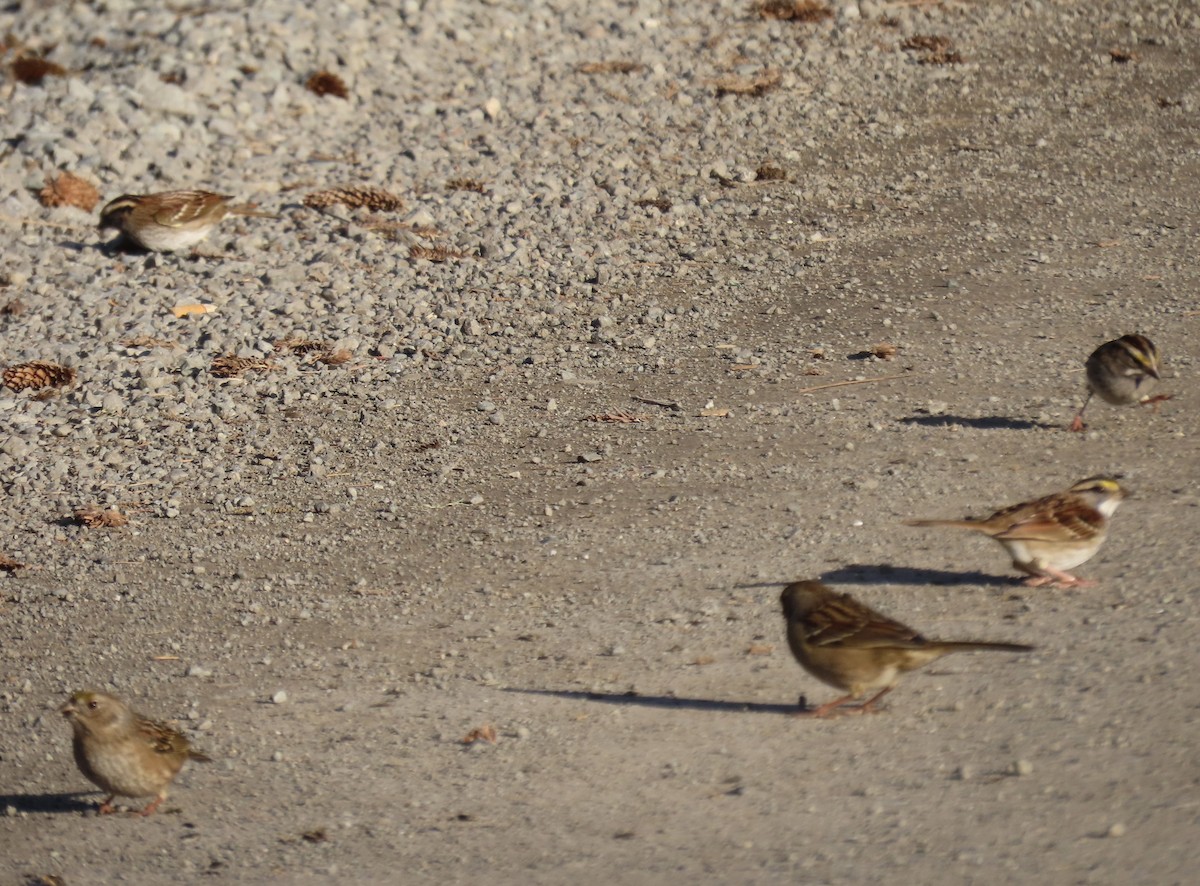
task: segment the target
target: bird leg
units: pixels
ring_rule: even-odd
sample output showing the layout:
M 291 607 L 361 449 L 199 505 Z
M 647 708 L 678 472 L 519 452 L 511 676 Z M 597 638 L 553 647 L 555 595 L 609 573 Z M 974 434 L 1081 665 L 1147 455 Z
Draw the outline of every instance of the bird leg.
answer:
M 1140 401 L 1139 405 L 1145 406 L 1148 405 L 1153 406 L 1154 413 L 1157 414 L 1160 404 L 1174 397 L 1170 394 L 1159 394 L 1154 396 L 1148 397 Z
M 165 800 L 165 794 L 160 794 L 137 814 L 144 817 L 151 815 L 156 811 L 161 803 Z
M 1031 587 L 1039 587 L 1047 585 L 1064 588 L 1094 586 L 1097 582 L 1080 578 L 1065 572 L 1048 567 L 1041 567 L 1041 574 L 1032 576 L 1024 580 L 1025 585 Z
M 818 718 L 828 718 L 834 710 L 848 702 L 854 700 L 857 696 L 853 694 L 848 694 L 821 705 L 814 709 L 808 709 L 806 704 L 801 706 L 801 709 L 792 714 L 792 716 L 802 716 Z
M 1070 432 L 1083 432 L 1087 427 L 1083 421 L 1082 417 L 1089 403 L 1093 393 L 1089 391 L 1088 395 L 1080 409 L 1067 429 Z
M 889 686 L 883 689 L 860 707 L 860 713 L 875 713 L 875 705 L 895 687 Z
M 115 806 L 112 805 L 116 795 L 115 794 L 107 797 L 98 809 L 98 814 L 103 815 L 115 813 L 117 811 Z

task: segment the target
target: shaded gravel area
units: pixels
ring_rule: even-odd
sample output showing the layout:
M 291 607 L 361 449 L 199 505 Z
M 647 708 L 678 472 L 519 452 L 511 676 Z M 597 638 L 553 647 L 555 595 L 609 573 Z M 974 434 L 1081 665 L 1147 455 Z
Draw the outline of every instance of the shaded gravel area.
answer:
M 0 174 L 0 366 L 46 360 L 75 370 L 70 386 L 0 392 L 0 477 L 6 500 L 0 578 L 0 877 L 6 882 L 393 882 L 559 882 L 597 875 L 607 882 L 1187 883 L 1196 864 L 1195 548 L 1200 543 L 1196 367 L 1200 14 L 1174 3 L 841 3 L 811 23 L 762 18 L 748 2 L 285 2 L 167 7 L 119 1 L 6 7 Z M 788 717 L 797 700 L 834 697 L 791 660 L 778 611 L 778 582 L 818 576 L 931 635 L 1036 643 L 1028 657 L 955 656 L 905 680 L 879 716 L 812 722 Z M 1095 589 L 1026 589 L 987 540 L 901 527 L 904 517 L 977 515 L 1101 472 L 1121 472 L 1132 491 L 1101 554 L 1079 569 Z M 161 816 L 98 818 L 56 706 L 82 686 L 104 687 L 181 726 L 217 762 L 185 770 Z M 101 198 L 198 186 L 252 201 L 279 219 L 228 218 L 194 254 L 135 254 L 112 244 L 91 210 L 43 206 L 42 187 L 62 171 L 94 183 Z M 1156 411 L 1092 405 L 1085 435 L 1062 431 L 1083 397 L 1083 358 L 1100 342 L 1136 330 L 1159 343 L 1174 398 Z M 307 195 L 344 186 L 381 188 L 404 199 L 400 210 L 304 206 Z M 324 70 L 345 84 L 345 96 L 313 94 L 304 84 Z M 21 83 L 19 58 L 59 65 L 39 83 Z M 85 506 L 125 515 L 124 526 L 81 526 Z M 259 362 L 229 378 L 213 369 L 223 357 Z

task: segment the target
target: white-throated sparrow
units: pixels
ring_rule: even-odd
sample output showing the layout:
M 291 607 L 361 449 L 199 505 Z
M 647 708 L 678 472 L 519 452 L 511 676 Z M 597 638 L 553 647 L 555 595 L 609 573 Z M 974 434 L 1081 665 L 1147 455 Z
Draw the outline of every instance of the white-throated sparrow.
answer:
M 1169 395 L 1148 396 L 1160 379 L 1160 360 L 1157 348 L 1147 337 L 1139 334 L 1130 334 L 1105 343 L 1092 352 L 1086 361 L 1087 397 L 1069 427 L 1071 431 L 1084 431 L 1083 415 L 1094 394 L 1112 405 L 1155 404 L 1169 399 Z
M 71 722 L 73 730 L 73 747 L 76 763 L 85 777 L 110 795 L 98 809 L 101 814 L 114 812 L 112 801 L 116 796 L 137 797 L 156 796 L 142 811 L 141 815 L 151 815 L 167 796 L 167 788 L 188 760 L 209 762 L 211 758 L 191 748 L 187 738 L 174 729 L 139 715 L 118 698 L 98 691 L 76 691 L 59 711 Z
M 857 711 L 867 712 L 898 683 L 899 676 L 953 652 L 976 650 L 1031 652 L 1032 646 L 1000 642 L 928 640 L 910 628 L 875 611 L 853 599 L 849 594 L 838 594 L 817 580 L 795 582 L 782 590 L 781 603 L 786 622 L 789 647 L 800 665 L 817 679 L 847 694 L 801 714 L 823 718 L 842 705 L 875 692 Z
M 229 215 L 275 218 L 272 214 L 258 211 L 254 206 L 246 204 L 230 204 L 233 197 L 200 190 L 180 190 L 144 195 L 124 195 L 109 202 L 101 209 L 99 228 L 117 228 L 129 239 L 142 248 L 153 251 L 174 251 L 189 248 L 201 242 L 223 218 Z
M 981 519 L 925 519 L 904 521 L 909 526 L 944 526 L 962 528 L 985 534 L 1004 546 L 1011 556 L 1014 567 L 1029 574 L 1024 584 L 1035 586 L 1050 584 L 1061 587 L 1082 586 L 1090 583 L 1067 572 L 1093 557 L 1106 539 L 1108 521 L 1126 494 L 1114 477 L 1098 476 L 1081 480 L 1068 489 L 1036 500 L 1012 505 Z

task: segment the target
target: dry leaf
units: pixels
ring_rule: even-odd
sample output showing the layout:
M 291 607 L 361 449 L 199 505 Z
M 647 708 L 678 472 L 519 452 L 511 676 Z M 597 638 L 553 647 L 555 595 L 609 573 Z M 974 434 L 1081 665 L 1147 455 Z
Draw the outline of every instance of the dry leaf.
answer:
M 746 654 L 754 656 L 763 656 L 772 655 L 774 648 L 774 644 L 759 644 L 755 643 L 750 645 L 747 650 Z
M 409 254 L 411 259 L 422 259 L 437 263 L 444 262 L 450 259 L 459 259 L 471 257 L 466 253 L 440 245 L 430 247 L 415 245 L 410 248 Z
M 329 839 L 325 828 L 317 828 L 301 834 L 301 838 L 306 842 L 315 844 L 325 842 Z
M 664 198 L 659 198 L 653 199 L 648 198 L 635 200 L 635 205 L 642 208 L 651 207 L 655 208 L 664 213 L 670 210 L 672 206 L 671 202 Z
M 894 359 L 898 352 L 898 347 L 886 342 L 879 342 L 871 347 L 870 353 L 880 359 L 888 361 Z
M 618 60 L 583 63 L 576 66 L 577 72 L 588 74 L 606 74 L 617 73 L 624 74 L 645 71 L 646 65 L 637 62 Z
M 749 371 L 760 368 L 758 364 L 732 364 L 728 369 L 728 371 Z
M 14 391 L 45 388 L 60 388 L 72 384 L 76 379 L 75 369 L 48 361 L 32 361 L 26 363 L 13 365 L 3 370 L 2 376 L 3 384 Z
M 404 204 L 400 197 L 384 189 L 372 186 L 343 186 L 323 190 L 307 195 L 302 202 L 304 206 L 321 209 L 337 204 L 353 208 L 363 207 L 378 211 L 394 211 L 403 208 Z
M 940 35 L 921 35 L 917 34 L 909 37 L 900 43 L 900 49 L 907 51 L 934 52 L 946 52 L 953 49 L 954 45 L 950 38 Z
M 0 306 L 0 315 L 5 316 L 18 316 L 26 311 L 26 306 L 19 298 L 15 298 Z
M 329 350 L 324 353 L 317 356 L 314 361 L 330 366 L 339 366 L 349 361 L 353 356 L 350 350 L 343 348 L 344 349 Z
M 634 414 L 623 410 L 586 415 L 582 420 L 598 422 L 623 423 L 639 423 L 647 420 L 647 416 Z
M 216 304 L 194 303 L 191 304 L 178 304 L 172 310 L 175 317 L 180 318 L 191 315 L 206 314 L 217 310 Z
M 19 81 L 28 85 L 40 85 L 47 76 L 65 76 L 67 71 L 59 65 L 37 56 L 22 56 L 13 61 L 12 70 L 14 77 Z
M 90 213 L 99 201 L 100 194 L 96 187 L 86 180 L 69 172 L 63 172 L 48 181 L 38 195 L 43 205 L 49 207 L 72 206 Z
M 220 378 L 229 378 L 236 377 L 247 371 L 271 371 L 276 365 L 267 360 L 259 358 L 245 358 L 232 355 L 224 355 L 214 359 L 210 367 L 212 374 Z
M 815 22 L 833 17 L 833 11 L 824 3 L 813 0 L 761 0 L 757 4 L 757 10 L 760 18 L 808 23 Z
M 901 42 L 900 46 L 902 50 L 921 53 L 917 59 L 918 63 L 924 65 L 935 65 L 960 64 L 965 60 L 954 47 L 953 41 L 943 35 L 913 35 Z
M 349 91 L 344 81 L 336 74 L 326 71 L 318 71 L 310 76 L 305 85 L 309 91 L 319 96 L 331 95 L 343 99 L 349 99 Z
M 787 172 L 779 167 L 764 164 L 758 167 L 755 174 L 755 181 L 787 181 Z
M 28 568 L 26 564 L 16 561 L 4 554 L 0 554 L 0 571 L 10 572 L 14 572 L 20 569 Z
M 712 664 L 717 660 L 711 656 L 701 656 L 698 657 L 690 663 L 694 666 L 703 666 Z
M 466 178 L 455 178 L 446 181 L 445 188 L 448 190 L 462 190 L 483 193 L 486 187 L 485 183 L 478 180 Z
M 722 408 L 704 408 L 696 415 L 699 417 L 727 417 L 729 414 L 729 410 Z
M 767 69 L 753 77 L 744 77 L 736 75 L 729 75 L 719 79 L 714 83 L 717 96 L 728 95 L 744 95 L 759 97 L 778 87 L 782 78 L 780 72 L 774 69 Z
M 323 351 L 328 349 L 329 345 L 325 341 L 308 339 L 296 336 L 278 339 L 273 342 L 273 346 L 276 351 L 284 351 L 301 355 L 305 355 L 317 351 Z
M 128 517 L 115 509 L 103 509 L 97 506 L 88 506 L 76 510 L 73 515 L 77 523 L 89 528 L 113 528 L 125 526 L 129 521 Z
M 461 739 L 461 742 L 468 745 L 481 740 L 493 744 L 497 743 L 497 733 L 495 729 L 490 723 L 481 727 L 474 729 Z

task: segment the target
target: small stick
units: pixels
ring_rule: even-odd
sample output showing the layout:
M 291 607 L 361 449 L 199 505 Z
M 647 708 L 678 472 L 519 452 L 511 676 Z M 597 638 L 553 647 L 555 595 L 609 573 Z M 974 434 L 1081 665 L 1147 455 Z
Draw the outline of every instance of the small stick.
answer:
M 793 392 L 796 394 L 801 394 L 810 393 L 826 389 L 844 386 L 856 385 L 886 381 L 898 379 L 904 377 L 903 375 L 894 375 L 877 378 L 853 380 L 834 382 L 806 388 Z
M 636 396 L 632 396 L 632 399 L 637 402 L 653 405 L 678 411 L 682 409 L 681 405 L 676 401 L 663 401 Z

